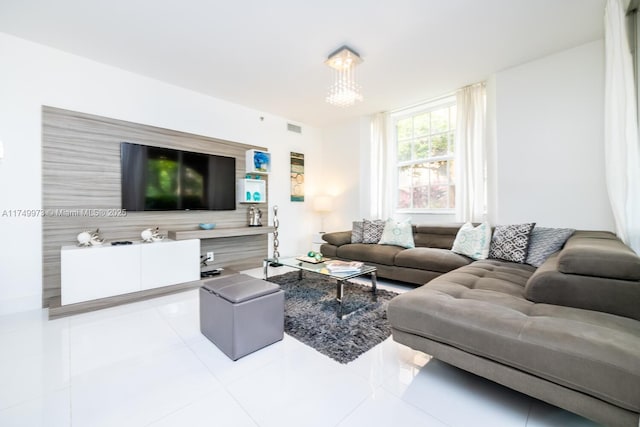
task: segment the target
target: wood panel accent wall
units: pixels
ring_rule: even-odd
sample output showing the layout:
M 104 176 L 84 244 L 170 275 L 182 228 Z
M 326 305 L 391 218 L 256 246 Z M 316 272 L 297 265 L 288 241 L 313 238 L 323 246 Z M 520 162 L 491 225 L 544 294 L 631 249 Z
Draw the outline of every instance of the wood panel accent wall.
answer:
M 158 226 L 164 235 L 169 230 L 196 229 L 199 223 L 216 222 L 217 228 L 246 226 L 248 205 L 236 203 L 236 211 L 127 212 L 125 216 L 111 216 L 109 210 L 120 210 L 121 203 L 120 142 L 127 142 L 235 157 L 237 179 L 245 176 L 245 151 L 252 148 L 267 150 L 263 147 L 239 143 L 51 107 L 42 106 L 42 204 L 45 215 L 42 220 L 43 262 L 43 307 L 59 305 L 60 291 L 60 246 L 75 245 L 78 232 L 99 228 L 107 241 L 120 240 L 139 240 L 141 231 L 146 228 Z M 201 252 L 216 251 L 213 266 L 231 268 L 259 266 L 267 253 L 268 235 L 201 240 Z M 268 224 L 268 204 L 261 204 L 263 224 Z M 95 216 L 88 210 L 97 210 Z

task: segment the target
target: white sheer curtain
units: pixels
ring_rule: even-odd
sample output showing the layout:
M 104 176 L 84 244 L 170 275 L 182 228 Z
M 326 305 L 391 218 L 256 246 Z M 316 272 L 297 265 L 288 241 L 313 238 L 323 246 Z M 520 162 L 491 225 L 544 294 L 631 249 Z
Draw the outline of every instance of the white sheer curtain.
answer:
M 393 180 L 391 176 L 389 160 L 392 154 L 389 135 L 388 125 L 389 117 L 388 113 L 379 113 L 372 117 L 371 130 L 371 195 L 370 217 L 384 219 L 390 217 L 392 213 L 393 193 L 391 186 Z
M 456 220 L 462 222 L 481 222 L 486 218 L 486 92 L 484 83 L 479 83 L 459 89 L 456 93 L 457 112 L 456 141 Z
M 624 0 L 607 0 L 605 13 L 605 164 L 607 187 L 614 216 L 617 235 L 640 255 L 640 154 L 632 58 L 626 32 Z

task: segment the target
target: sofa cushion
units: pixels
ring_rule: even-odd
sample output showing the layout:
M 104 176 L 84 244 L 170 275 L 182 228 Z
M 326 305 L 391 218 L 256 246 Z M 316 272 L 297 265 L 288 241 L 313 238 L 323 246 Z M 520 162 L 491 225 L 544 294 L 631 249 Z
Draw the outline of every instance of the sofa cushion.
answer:
M 575 231 L 574 229 L 562 228 L 549 228 L 537 226 L 532 230 L 526 262 L 528 264 L 537 267 L 541 266 L 548 258 L 552 254 L 559 251 L 563 246 L 567 240 Z
M 609 313 L 640 320 L 640 281 L 629 281 L 602 277 L 566 274 L 559 271 L 559 262 L 560 254 L 556 253 L 540 266 L 527 282 L 525 289 L 525 297 L 534 302 L 567 306 Z
M 489 252 L 489 258 L 498 259 L 520 263 L 524 263 L 527 255 L 531 231 L 534 227 L 536 223 L 526 223 L 524 224 L 517 224 L 496 226 L 492 239 Z
M 340 232 L 334 232 L 326 233 L 322 234 L 322 239 L 328 243 L 332 245 L 339 246 L 346 244 L 351 243 L 351 231 L 342 231 Z
M 453 252 L 464 255 L 476 260 L 481 259 L 485 259 L 488 257 L 491 240 L 491 226 L 487 223 L 483 223 L 475 227 L 469 222 L 463 225 L 458 231 L 451 249 Z
M 338 247 L 336 253 L 338 257 L 351 260 L 362 261 L 366 263 L 373 263 L 393 266 L 396 255 L 405 249 L 397 246 L 357 243 L 355 244 L 348 244 Z
M 490 359 L 635 412 L 640 412 L 640 364 L 637 359 L 640 352 L 640 322 L 630 319 L 605 313 L 531 302 L 523 298 L 524 284 L 535 269 L 529 266 L 484 259 L 438 277 L 422 287 L 400 295 L 389 302 L 388 315 L 392 328 L 450 345 L 472 354 Z
M 558 262 L 558 270 L 563 273 L 612 278 L 623 280 L 640 281 L 640 258 L 613 234 L 608 232 L 582 232 L 578 231 L 567 243 L 561 252 Z
M 363 239 L 362 243 L 377 244 L 381 237 L 384 229 L 385 221 L 381 220 L 374 220 L 372 221 L 364 219 L 363 222 Z
M 415 246 L 413 236 L 413 229 L 410 220 L 406 220 L 398 221 L 390 218 L 386 221 L 382 235 L 378 243 L 383 244 L 399 246 L 405 248 L 414 248 Z
M 470 263 L 471 259 L 446 249 L 430 248 L 415 248 L 411 249 L 407 249 L 398 253 L 395 258 L 395 265 L 401 267 L 406 267 L 445 273 Z
M 452 246 L 455 238 L 459 229 L 462 225 L 461 223 L 440 225 L 414 225 L 414 241 L 416 247 L 426 247 L 446 249 L 450 249 Z

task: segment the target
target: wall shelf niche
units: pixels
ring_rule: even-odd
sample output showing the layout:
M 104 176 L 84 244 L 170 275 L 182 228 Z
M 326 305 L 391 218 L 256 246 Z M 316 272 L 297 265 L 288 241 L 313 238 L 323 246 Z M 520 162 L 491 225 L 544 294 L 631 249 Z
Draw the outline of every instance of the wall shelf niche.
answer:
M 246 150 L 246 173 L 270 174 L 271 170 L 271 154 L 266 151 L 254 149 Z
M 247 178 L 238 180 L 237 192 L 238 203 L 266 203 L 266 181 L 261 179 L 252 179 Z

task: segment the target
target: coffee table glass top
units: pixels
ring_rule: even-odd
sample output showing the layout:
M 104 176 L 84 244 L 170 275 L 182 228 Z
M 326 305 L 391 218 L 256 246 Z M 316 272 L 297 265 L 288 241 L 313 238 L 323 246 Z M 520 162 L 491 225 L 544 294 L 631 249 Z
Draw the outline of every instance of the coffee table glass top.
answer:
M 359 270 L 347 272 L 330 272 L 324 262 L 318 263 L 313 263 L 301 261 L 294 257 L 289 258 L 267 259 L 264 262 L 273 263 L 278 263 L 283 265 L 301 270 L 312 272 L 341 280 L 346 280 L 366 274 L 372 273 L 377 271 L 376 267 L 364 264 Z

